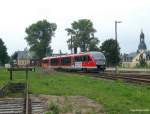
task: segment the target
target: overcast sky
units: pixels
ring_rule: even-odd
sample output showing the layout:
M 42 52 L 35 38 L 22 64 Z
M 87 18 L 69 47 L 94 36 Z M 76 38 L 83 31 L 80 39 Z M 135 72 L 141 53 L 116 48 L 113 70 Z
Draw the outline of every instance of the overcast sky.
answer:
M 71 22 L 81 19 L 85 19 L 83 18 L 89 19 L 94 23 L 94 27 L 98 32 L 94 35 L 102 42 L 107 39 L 114 38 L 114 20 L 122 21 L 123 23 L 118 24 L 118 40 L 121 48 L 121 52 L 125 52 L 127 53 L 131 52 L 136 51 L 139 43 L 139 35 L 142 28 L 145 35 L 145 41 L 149 50 L 150 50 L 150 31 L 149 33 L 150 27 L 150 0 L 0 0 L 0 36 L 3 40 L 8 49 L 8 53 L 11 54 L 18 50 L 23 50 L 28 45 L 24 39 L 26 35 L 25 28 L 39 20 L 47 19 L 50 22 L 55 22 L 58 27 L 56 31 L 55 37 L 52 38 L 52 44 L 51 42 L 52 47 L 56 53 L 61 49 L 64 52 L 69 52 L 67 46 L 66 42 L 68 38 L 65 28 L 70 27 Z

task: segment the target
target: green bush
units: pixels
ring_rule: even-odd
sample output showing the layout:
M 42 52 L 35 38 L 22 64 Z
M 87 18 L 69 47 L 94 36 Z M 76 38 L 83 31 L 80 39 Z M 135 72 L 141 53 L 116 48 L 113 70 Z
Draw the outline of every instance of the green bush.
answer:
M 51 102 L 49 106 L 50 112 L 51 110 L 50 114 L 59 114 L 59 106 L 56 104 L 52 102 Z

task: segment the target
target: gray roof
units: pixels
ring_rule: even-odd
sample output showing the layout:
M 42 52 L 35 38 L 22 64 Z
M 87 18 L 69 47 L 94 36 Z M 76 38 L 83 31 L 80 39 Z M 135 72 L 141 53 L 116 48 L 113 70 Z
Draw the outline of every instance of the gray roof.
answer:
M 143 41 L 142 43 L 141 41 L 138 47 L 138 50 L 146 50 L 147 48 L 145 42 Z
M 29 58 L 28 53 L 27 51 L 17 51 L 17 59 L 25 59 Z
M 127 56 L 127 57 L 131 57 L 134 58 L 137 54 L 137 52 L 131 52 L 133 53 L 129 53 Z
M 143 31 L 141 31 L 140 38 L 144 38 L 145 37 Z
M 133 58 L 139 53 L 136 52 L 131 52 L 133 53 L 125 54 L 124 57 Z M 145 51 L 146 55 L 150 55 L 150 49 L 149 51 Z
M 138 50 L 146 50 L 147 48 L 147 47 L 144 40 L 144 35 L 143 31 L 141 31 L 140 38 L 140 42 L 138 48 Z

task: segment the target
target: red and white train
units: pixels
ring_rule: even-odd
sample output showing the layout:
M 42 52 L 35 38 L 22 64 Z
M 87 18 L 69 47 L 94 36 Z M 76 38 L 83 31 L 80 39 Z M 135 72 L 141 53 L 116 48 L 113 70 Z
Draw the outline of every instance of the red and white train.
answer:
M 91 70 L 104 71 L 106 66 L 106 60 L 104 54 L 100 52 L 86 52 L 88 53 L 74 54 L 65 55 L 53 57 L 47 57 L 43 58 L 42 63 L 42 67 L 45 68 L 54 68 L 54 69 L 58 68 L 65 69 L 76 70 L 91 71 Z

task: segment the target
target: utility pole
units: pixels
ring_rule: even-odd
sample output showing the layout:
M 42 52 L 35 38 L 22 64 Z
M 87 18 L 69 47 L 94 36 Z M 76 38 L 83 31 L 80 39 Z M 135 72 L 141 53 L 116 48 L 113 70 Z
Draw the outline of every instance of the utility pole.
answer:
M 117 37 L 117 23 L 122 23 L 122 21 L 115 21 L 115 36 L 116 46 L 116 50 L 118 50 L 118 44 L 117 46 L 118 41 L 116 40 L 118 40 Z M 115 66 L 115 71 L 117 74 L 117 63 Z
M 72 53 L 72 34 L 71 36 L 71 55 Z

